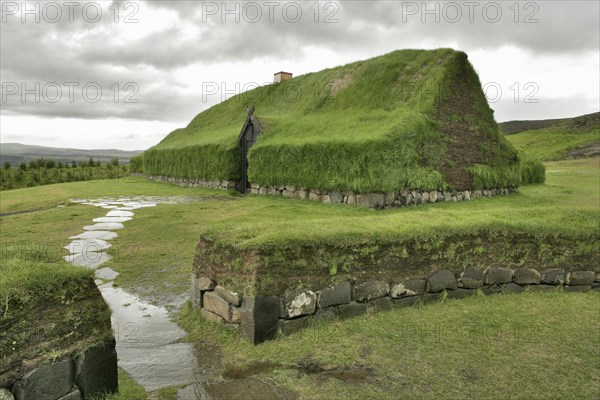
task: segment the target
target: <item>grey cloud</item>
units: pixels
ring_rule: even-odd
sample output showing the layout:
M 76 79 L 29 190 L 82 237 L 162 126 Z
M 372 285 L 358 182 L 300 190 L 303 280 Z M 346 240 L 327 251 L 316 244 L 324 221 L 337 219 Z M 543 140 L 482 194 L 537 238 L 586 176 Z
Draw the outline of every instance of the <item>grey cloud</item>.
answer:
M 349 53 L 419 47 L 423 42 L 447 44 L 450 40 L 464 50 L 491 49 L 511 45 L 539 55 L 590 52 L 600 48 L 599 1 L 550 1 L 528 2 L 540 6 L 535 16 L 540 22 L 530 24 L 522 23 L 528 11 L 521 9 L 518 24 L 509 8 L 514 2 L 500 2 L 504 15 L 496 24 L 484 21 L 481 11 L 475 14 L 475 22 L 470 24 L 465 14 L 459 23 L 434 22 L 431 15 L 426 23 L 422 23 L 420 11 L 403 19 L 403 11 L 410 5 L 422 6 L 422 2 L 374 1 L 357 1 L 339 2 L 338 24 L 315 23 L 310 8 L 313 2 L 301 2 L 304 14 L 299 23 L 288 23 L 278 13 L 274 23 L 267 22 L 265 15 L 260 23 L 235 22 L 223 23 L 215 15 L 203 22 L 198 1 L 146 2 L 155 10 L 174 10 L 180 20 L 169 28 L 134 39 L 113 40 L 115 26 L 109 14 L 93 25 L 77 17 L 74 24 L 62 19 L 60 23 L 21 23 L 14 19 L 1 24 L 1 69 L 3 82 L 78 82 L 82 83 L 97 82 L 106 91 L 101 102 L 93 104 L 77 99 L 74 103 L 22 102 L 14 99 L 2 105 L 3 113 L 81 118 L 113 118 L 177 120 L 189 120 L 198 110 L 201 95 L 182 95 L 175 88 L 186 88 L 173 73 L 180 67 L 265 58 L 294 59 L 310 57 L 307 47 L 326 49 L 341 53 Z M 140 88 L 138 104 L 113 103 L 109 87 L 114 83 L 136 82 Z M 186 28 L 189 23 L 200 31 L 195 37 L 189 37 Z M 143 21 L 144 15 L 141 9 L 137 17 Z M 327 13 L 321 8 L 321 21 Z M 436 4 L 429 1 L 430 9 Z
M 17 141 L 29 137 L 29 135 L 22 134 L 8 133 L 3 133 L 2 136 L 2 141 L 5 142 Z
M 176 89 L 182 85 L 172 75 L 156 69 L 123 68 L 117 57 L 113 55 L 112 63 L 88 62 L 81 54 L 87 47 L 99 48 L 111 55 L 111 47 L 101 44 L 106 43 L 111 32 L 98 25 L 93 25 L 87 39 L 84 34 L 78 42 L 73 40 L 67 32 L 55 29 L 54 25 L 29 23 L 11 23 L 2 25 L 2 55 L 0 64 L 3 88 L 15 82 L 19 87 L 24 83 L 29 90 L 35 88 L 36 81 L 40 86 L 40 101 L 36 103 L 34 95 L 27 95 L 24 102 L 19 94 L 7 97 L 7 101 L 2 103 L 2 114 L 36 115 L 41 116 L 91 119 L 98 118 L 119 118 L 152 120 L 156 119 L 181 121 L 189 118 L 194 114 L 185 108 L 189 101 L 198 100 L 193 96 L 181 95 Z M 87 84 L 98 84 L 103 91 L 100 101 L 93 103 L 85 100 L 81 89 Z M 140 90 L 135 97 L 140 101 L 136 104 L 124 104 L 125 97 L 133 90 L 125 90 L 126 83 L 135 83 Z M 62 95 L 57 103 L 52 102 L 55 93 L 52 88 L 47 97 L 42 93 L 44 85 L 56 83 L 61 87 Z M 65 83 L 76 83 L 80 85 L 73 88 L 73 102 L 69 98 L 69 88 Z M 114 101 L 115 82 L 119 87 L 118 103 Z M 72 32 L 73 36 L 83 32 Z M 93 89 L 90 96 L 96 95 Z
M 559 53 L 598 49 L 600 45 L 600 27 L 598 21 L 600 2 L 585 1 L 553 1 L 519 2 L 516 9 L 513 2 L 493 1 L 469 2 L 413 1 L 338 1 L 339 9 L 335 17 L 340 22 L 329 24 L 323 23 L 326 12 L 321 10 L 319 23 L 313 22 L 312 2 L 288 2 L 301 4 L 305 14 L 299 23 L 288 23 L 276 12 L 275 23 L 269 23 L 265 15 L 259 24 L 246 23 L 243 19 L 238 25 L 229 15 L 226 23 L 221 23 L 221 15 L 208 16 L 206 22 L 201 21 L 201 5 L 195 3 L 196 7 L 186 1 L 149 3 L 159 7 L 169 7 L 179 11 L 182 19 L 190 21 L 198 26 L 209 26 L 212 32 L 221 32 L 216 37 L 244 43 L 243 48 L 260 50 L 260 56 L 283 54 L 290 48 L 280 44 L 290 38 L 296 45 L 290 49 L 297 50 L 297 44 L 326 46 L 332 45 L 342 49 L 360 47 L 369 48 L 381 38 L 377 36 L 385 32 L 389 38 L 394 38 L 400 47 L 409 47 L 423 39 L 438 41 L 453 40 L 463 48 L 486 49 L 509 45 L 520 47 L 535 53 Z M 212 43 L 208 49 L 215 50 L 219 59 L 237 56 L 241 46 L 230 46 L 227 40 Z M 456 7 L 447 8 L 449 4 L 457 4 L 462 16 L 454 21 Z M 434 14 L 427 14 L 425 10 L 435 10 L 439 10 L 439 23 Z M 495 11 L 499 8 L 501 14 L 497 16 Z M 469 21 L 471 13 L 474 21 Z M 212 2 L 220 6 L 221 2 Z M 357 31 L 359 25 L 362 29 Z
M 17 142 L 25 140 L 41 142 L 46 141 L 55 141 L 62 139 L 58 135 L 54 135 L 34 134 L 22 134 L 6 133 L 2 133 L 1 141 L 5 143 Z
M 138 93 L 134 94 L 133 86 L 126 91 L 123 82 L 118 82 L 120 90 L 115 103 L 115 91 L 110 89 L 115 83 L 110 81 L 99 81 L 98 85 L 102 91 L 100 95 L 95 86 L 90 86 L 86 96 L 83 87 L 85 81 L 79 86 L 71 88 L 59 84 L 62 94 L 59 98 L 54 88 L 50 88 L 45 95 L 43 89 L 44 81 L 39 87 L 37 102 L 34 95 L 26 95 L 24 101 L 19 92 L 13 96 L 7 96 L 8 101 L 3 104 L 2 113 L 8 115 L 33 115 L 51 117 L 76 118 L 85 119 L 112 118 L 150 120 L 181 121 L 190 120 L 197 110 L 189 110 L 189 104 L 199 104 L 201 97 L 200 93 L 196 96 L 176 94 L 169 94 L 165 87 L 157 87 L 151 88 L 140 85 Z M 36 82 L 25 82 L 27 89 L 32 91 Z M 73 91 L 73 103 L 69 98 L 69 90 Z M 125 101 L 137 100 L 137 103 Z
M 537 103 L 531 103 L 515 102 L 509 99 L 490 105 L 495 111 L 495 117 L 497 121 L 518 120 L 525 120 L 563 118 L 571 117 L 594 112 L 598 112 L 598 104 L 582 96 L 575 95 L 558 98 L 556 97 L 540 96 Z

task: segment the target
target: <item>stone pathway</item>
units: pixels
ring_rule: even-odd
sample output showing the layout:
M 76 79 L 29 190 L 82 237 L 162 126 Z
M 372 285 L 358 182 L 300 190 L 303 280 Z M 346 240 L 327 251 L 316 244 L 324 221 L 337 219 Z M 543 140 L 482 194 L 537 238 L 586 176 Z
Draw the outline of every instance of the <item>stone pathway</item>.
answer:
M 206 200 L 205 198 L 188 196 L 165 197 L 157 196 L 137 196 L 128 197 L 89 199 L 72 199 L 71 202 L 94 206 L 109 210 L 105 216 L 93 219 L 94 224 L 85 226 L 83 233 L 71 237 L 72 241 L 65 248 L 72 254 L 65 256 L 65 260 L 76 265 L 92 268 L 96 268 L 112 258 L 106 251 L 111 245 L 108 241 L 113 240 L 119 236 L 116 230 L 124 229 L 124 223 L 132 220 L 135 215 L 133 211 L 141 208 L 154 207 L 160 204 L 184 204 Z
M 148 303 L 120 288 L 113 287 L 113 281 L 120 274 L 108 267 L 98 268 L 113 257 L 106 251 L 113 245 L 109 242 L 118 237 L 117 231 L 126 228 L 126 223 L 135 217 L 134 210 L 165 204 L 177 204 L 205 201 L 205 198 L 184 196 L 172 197 L 138 196 L 134 197 L 104 198 L 91 200 L 87 199 L 75 199 L 70 201 L 110 210 L 104 216 L 93 219 L 94 224 L 85 226 L 83 233 L 71 237 L 71 242 L 64 247 L 71 253 L 64 259 L 75 265 L 95 269 L 96 283 L 112 312 L 111 319 L 115 337 L 117 342 L 118 365 L 149 392 L 167 387 L 182 386 L 177 395 L 178 400 L 221 400 L 296 399 L 295 395 L 278 386 L 274 381 L 252 377 L 227 381 L 220 380 L 221 361 L 220 348 L 209 343 L 198 343 L 194 344 L 182 342 L 186 335 L 185 331 L 171 321 L 167 309 Z
M 179 385 L 188 385 L 198 381 L 201 375 L 208 377 L 212 371 L 200 367 L 196 355 L 196 350 L 192 344 L 180 342 L 186 335 L 185 331 L 171 321 L 167 309 L 149 304 L 120 288 L 113 287 L 113 280 L 120 274 L 108 267 L 98 268 L 113 257 L 106 251 L 112 246 L 110 241 L 118 237 L 117 231 L 125 228 L 125 224 L 134 218 L 134 210 L 165 204 L 174 204 L 204 201 L 204 198 L 180 197 L 151 197 L 85 199 L 76 199 L 71 201 L 110 210 L 104 217 L 95 218 L 92 225 L 85 226 L 83 233 L 71 237 L 71 242 L 65 247 L 71 254 L 64 257 L 68 262 L 84 267 L 95 269 L 96 283 L 112 312 L 111 320 L 117 344 L 118 364 L 148 391 Z M 219 364 L 211 360 L 218 377 Z

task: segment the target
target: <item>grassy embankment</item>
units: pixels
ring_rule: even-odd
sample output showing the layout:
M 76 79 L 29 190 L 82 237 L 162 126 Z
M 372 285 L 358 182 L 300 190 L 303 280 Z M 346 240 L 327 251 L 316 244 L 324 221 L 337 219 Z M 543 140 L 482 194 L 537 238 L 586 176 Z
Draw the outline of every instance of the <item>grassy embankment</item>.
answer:
M 92 271 L 67 264 L 57 255 L 32 245 L 19 247 L 3 247 L 0 256 L 0 384 L 9 381 L 39 365 L 49 363 L 75 353 L 112 336 L 110 325 L 110 312 L 94 282 Z

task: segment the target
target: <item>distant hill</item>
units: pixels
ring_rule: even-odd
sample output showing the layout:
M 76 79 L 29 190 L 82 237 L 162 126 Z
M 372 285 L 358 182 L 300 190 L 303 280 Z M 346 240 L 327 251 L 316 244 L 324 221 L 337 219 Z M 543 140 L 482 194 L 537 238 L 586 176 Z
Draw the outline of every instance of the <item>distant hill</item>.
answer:
M 115 157 L 119 159 L 120 164 L 128 163 L 130 158 L 143 152 L 141 151 L 128 151 L 113 149 L 83 150 L 84 149 L 61 148 L 27 145 L 16 143 L 0 143 L 0 165 L 7 161 L 14 165 L 24 162 L 27 163 L 34 159 L 43 158 L 55 160 L 57 162 L 88 161 L 91 156 L 95 161 L 108 162 Z
M 537 120 L 518 120 L 503 122 L 498 124 L 502 133 L 505 135 L 511 135 L 526 131 L 543 129 L 551 126 L 555 124 L 564 122 L 570 119 L 568 118 L 564 119 L 559 119 Z
M 600 155 L 600 113 L 593 113 L 572 118 L 532 121 L 512 121 L 500 123 L 500 128 L 510 142 L 519 150 L 545 161 L 549 161 L 570 158 L 592 157 Z

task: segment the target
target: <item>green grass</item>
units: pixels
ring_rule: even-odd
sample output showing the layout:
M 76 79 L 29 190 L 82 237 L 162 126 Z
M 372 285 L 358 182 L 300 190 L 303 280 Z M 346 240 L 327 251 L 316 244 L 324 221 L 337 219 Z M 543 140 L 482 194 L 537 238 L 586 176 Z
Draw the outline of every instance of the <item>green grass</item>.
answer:
M 82 349 L 106 339 L 112 335 L 110 324 L 110 311 L 93 281 L 93 271 L 68 264 L 56 253 L 31 243 L 20 246 L 2 244 L 0 264 L 0 350 L 0 381 L 10 381 L 17 377 L 19 373 L 70 355 L 76 349 Z
M 365 209 L 313 204 L 307 201 L 249 196 L 242 200 L 245 206 L 239 207 L 238 201 L 220 205 L 220 213 L 212 216 L 213 222 L 203 232 L 210 237 L 242 248 L 276 244 L 281 245 L 293 243 L 359 243 L 367 239 L 378 240 L 395 238 L 426 237 L 442 232 L 469 233 L 482 229 L 532 233 L 542 235 L 598 233 L 598 202 L 600 197 L 598 159 L 589 159 L 562 165 L 548 164 L 548 180 L 546 185 L 533 185 L 521 187 L 519 194 L 460 203 L 445 203 L 375 212 Z M 558 169 L 564 171 L 564 177 L 554 172 Z
M 241 151 L 238 144 L 238 135 L 245 119 L 245 106 L 252 104 L 265 131 L 249 154 L 249 178 L 253 183 L 267 185 L 293 185 L 326 190 L 352 190 L 358 192 L 391 191 L 406 187 L 431 190 L 470 184 L 455 181 L 452 174 L 443 171 L 483 164 L 492 167 L 501 174 L 487 174 L 490 186 L 498 187 L 502 185 L 519 186 L 518 173 L 508 182 L 502 180 L 516 160 L 514 149 L 501 137 L 475 71 L 469 63 L 466 54 L 447 49 L 433 51 L 413 50 L 398 51 L 376 58 L 301 76 L 277 85 L 264 86 L 234 97 L 199 114 L 187 127 L 174 131 L 160 143 L 143 154 L 144 170 L 147 174 L 218 180 L 239 180 Z M 458 156 L 453 143 L 473 150 Z
M 136 382 L 128 373 L 119 367 L 118 374 L 118 387 L 119 385 L 118 393 L 105 396 L 98 396 L 90 400 L 144 400 L 148 399 L 148 394 L 143 387 Z
M 598 306 L 598 294 L 547 293 L 477 298 L 382 313 L 351 321 L 316 326 L 288 338 L 254 347 L 219 327 L 199 321 L 196 315 L 184 310 L 181 321 L 191 333 L 192 339 L 217 340 L 224 346 L 225 368 L 241 367 L 261 360 L 283 365 L 263 373 L 306 398 L 397 398 L 399 393 L 408 398 L 589 398 L 599 390 L 598 371 Z M 523 186 L 517 195 L 450 204 L 440 204 L 379 212 L 279 198 L 248 196 L 181 205 L 165 205 L 137 210 L 134 219 L 126 223 L 117 241 L 125 253 L 113 251 L 115 258 L 109 265 L 120 273 L 118 283 L 132 292 L 158 298 L 187 292 L 191 264 L 200 234 L 213 236 L 224 242 L 243 248 L 289 245 L 295 243 L 328 243 L 361 244 L 397 238 L 414 237 L 431 240 L 441 231 L 472 233 L 482 229 L 517 234 L 523 232 L 536 233 L 542 242 L 557 236 L 573 238 L 572 244 L 585 243 L 599 235 L 600 160 L 596 158 L 547 163 L 547 183 Z M 128 181 L 104 181 L 63 184 L 3 192 L 0 198 L 1 212 L 42 209 L 36 212 L 1 217 L 0 240 L 4 254 L 15 251 L 14 244 L 29 246 L 50 243 L 59 255 L 62 246 L 94 218 L 104 215 L 106 210 L 78 204 L 56 209 L 70 198 L 132 195 L 179 195 L 226 196 L 221 192 L 151 183 L 135 178 Z M 294 366 L 313 360 L 328 368 L 358 363 L 373 369 L 375 379 L 359 384 L 298 373 Z M 144 400 L 144 391 L 126 377 L 120 375 L 122 392 L 115 400 Z M 484 336 L 471 337 L 453 329 L 466 326 L 483 329 Z M 438 326 L 446 327 L 448 334 L 438 340 L 435 333 Z M 172 392 L 163 392 L 168 399 Z
M 92 398 L 91 400 L 148 400 L 146 399 L 155 400 L 176 400 L 178 388 L 174 387 L 159 389 L 149 393 L 145 391 L 144 387 L 140 385 L 123 369 L 119 368 L 118 373 L 119 385 L 118 393 L 113 394 L 106 396 L 100 396 Z
M 227 200 L 175 205 L 165 205 L 137 210 L 134 219 L 126 223 L 111 251 L 115 257 L 108 265 L 121 273 L 117 283 L 139 294 L 160 296 L 185 293 L 189 283 L 189 274 L 197 242 L 201 234 L 238 249 L 264 249 L 313 244 L 367 247 L 371 244 L 417 239 L 433 243 L 443 235 L 470 235 L 482 231 L 503 234 L 530 234 L 543 244 L 559 236 L 571 242 L 582 251 L 594 252 L 594 246 L 588 242 L 599 235 L 599 207 L 600 191 L 599 162 L 598 158 L 548 164 L 547 184 L 522 186 L 518 194 L 459 203 L 446 203 L 376 212 L 365 209 L 319 204 L 308 201 L 258 196 L 231 197 Z M 225 196 L 222 192 L 145 182 L 137 178 L 126 184 L 120 181 L 87 182 L 56 185 L 4 192 L 0 202 L 1 209 L 19 210 L 54 206 L 74 197 L 96 197 L 135 194 Z M 80 204 L 61 208 L 48 208 L 38 212 L 1 217 L 0 240 L 4 246 L 29 243 L 46 245 L 58 252 L 68 241 L 68 237 L 76 234 L 94 218 L 105 214 L 105 210 Z
M 6 190 L 37 186 L 58 183 L 94 180 L 115 179 L 129 175 L 128 166 L 121 166 L 115 167 L 109 164 L 107 165 L 88 167 L 51 167 L 53 168 L 42 167 L 30 168 L 24 171 L 20 168 L 4 168 L 0 169 L 0 190 Z
M 156 195 L 161 196 L 182 195 L 225 195 L 222 191 L 203 189 L 182 188 L 175 186 L 152 183 L 141 177 L 126 176 L 118 179 L 102 180 L 95 180 L 83 182 L 67 183 L 49 185 L 39 188 L 32 192 L 30 188 L 4 191 L 0 194 L 0 214 L 52 208 L 61 205 L 70 205 L 67 200 L 77 198 L 96 198 L 104 196 L 117 196 Z
M 596 142 L 600 139 L 600 129 L 593 132 L 574 135 L 573 133 L 558 129 L 545 129 L 541 130 L 524 132 L 506 137 L 516 148 L 525 150 L 530 154 L 545 161 L 551 161 L 561 159 L 567 151 L 572 150 Z
M 529 184 L 544 183 L 546 179 L 546 168 L 544 164 L 537 159 L 528 156 L 521 153 L 520 162 L 521 184 Z
M 553 293 L 483 296 L 379 313 L 340 322 L 318 324 L 293 335 L 255 346 L 204 320 L 189 305 L 181 312 L 180 321 L 190 334 L 189 340 L 208 340 L 220 343 L 224 351 L 224 370 L 258 370 L 257 365 L 273 364 L 265 371 L 257 371 L 258 378 L 269 377 L 306 399 L 386 399 L 409 398 L 421 399 L 440 398 L 444 399 L 467 398 L 496 399 L 594 398 L 600 389 L 600 359 L 597 351 L 600 341 L 598 334 L 600 303 L 600 293 L 578 294 L 557 292 Z M 372 369 L 372 376 L 365 381 L 342 381 L 334 378 L 298 372 L 298 366 L 315 363 L 327 369 L 354 365 Z
M 88 287 L 89 280 L 93 278 L 93 271 L 72 266 L 64 261 L 60 256 L 53 252 L 38 246 L 7 246 L 2 248 L 0 259 L 2 263 L 0 279 L 0 298 L 2 302 L 2 314 L 6 315 L 14 308 L 32 308 L 38 305 L 54 301 L 69 302 L 83 295 L 82 291 Z
M 560 122 L 547 128 L 522 132 L 512 135 L 506 137 L 516 148 L 536 158 L 546 161 L 550 161 L 559 160 L 565 158 L 567 152 L 600 141 L 600 126 L 597 121 L 597 113 L 595 122 L 590 118 L 595 115 L 578 117 L 580 118 L 589 117 L 590 121 L 580 126 L 572 123 L 578 118 Z
M 226 192 L 199 188 L 183 188 L 178 186 L 148 182 L 142 178 L 128 177 L 124 179 L 49 185 L 42 187 L 7 191 L 2 193 L 0 200 L 1 213 L 34 210 L 40 211 L 0 217 L 0 248 L 3 254 L 20 251 L 24 248 L 34 248 L 56 259 L 69 253 L 63 248 L 69 241 L 69 237 L 81 233 L 83 226 L 91 224 L 93 218 L 104 216 L 108 210 L 69 202 L 73 198 L 97 198 L 105 196 L 124 196 L 147 195 L 175 196 L 180 195 L 214 197 L 218 199 L 228 196 Z M 151 211 L 147 209 L 136 210 L 134 220 L 127 222 L 127 234 L 123 231 L 119 232 L 120 237 L 112 242 L 113 246 L 110 251 L 114 258 L 108 265 L 118 269 L 126 268 L 128 272 L 119 278 L 120 283 L 129 287 L 135 286 L 139 294 L 150 292 L 155 293 L 157 288 L 167 293 L 181 293 L 190 285 L 180 277 L 187 274 L 200 228 L 197 218 L 198 209 L 194 205 L 158 206 Z M 172 245 L 165 247 L 155 245 L 161 239 L 156 235 L 163 228 L 167 233 Z M 147 265 L 160 266 L 157 273 Z M 56 208 L 57 204 L 66 207 Z

